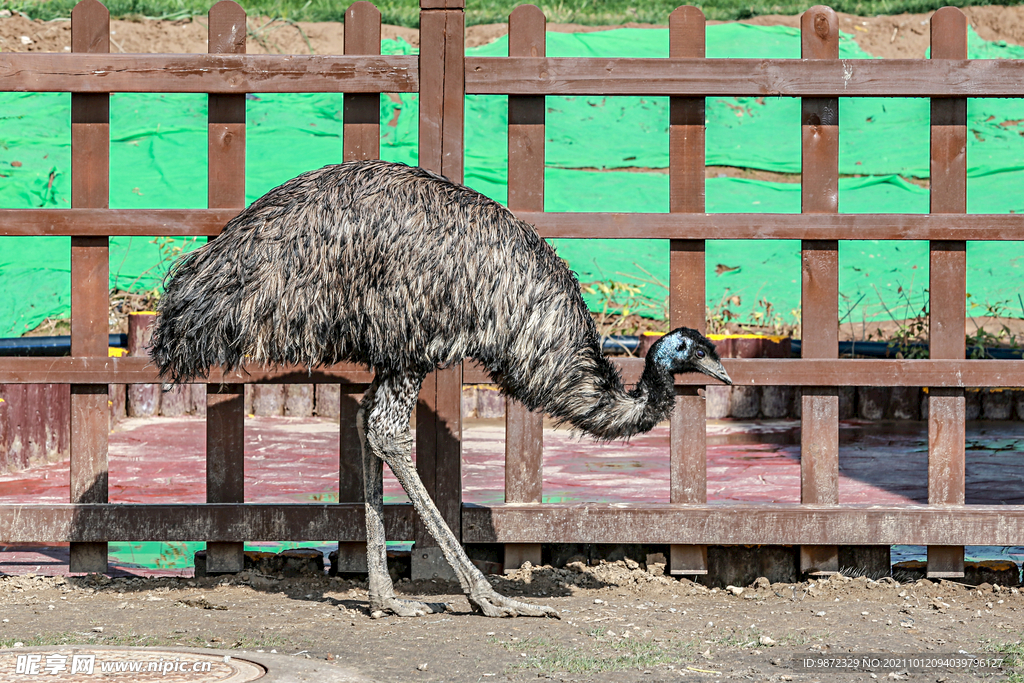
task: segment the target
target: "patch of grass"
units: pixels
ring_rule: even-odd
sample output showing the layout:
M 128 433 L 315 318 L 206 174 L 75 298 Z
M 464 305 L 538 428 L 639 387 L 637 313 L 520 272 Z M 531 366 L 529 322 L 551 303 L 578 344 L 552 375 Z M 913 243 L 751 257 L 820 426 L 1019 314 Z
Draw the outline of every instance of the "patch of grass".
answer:
M 605 648 L 599 652 L 588 651 L 576 646 L 571 647 L 555 644 L 541 638 L 529 638 L 519 641 L 499 641 L 492 639 L 507 650 L 529 654 L 523 661 L 512 665 L 513 669 L 535 669 L 548 673 L 563 672 L 577 674 L 590 674 L 603 672 L 651 669 L 656 666 L 683 662 L 694 647 L 692 643 L 676 644 L 676 647 L 666 647 L 665 643 L 638 638 L 628 637 L 599 643 Z M 602 642 L 607 635 L 605 628 L 589 630 L 586 634 Z
M 1000 643 L 990 640 L 983 641 L 983 647 L 986 652 L 1004 654 L 1004 672 L 1007 676 L 1004 680 L 1008 683 L 1024 683 L 1024 639 L 1018 639 L 1017 641 Z
M 105 635 L 94 633 L 68 632 L 57 632 L 59 633 L 37 634 L 29 637 L 17 638 L 0 638 L 0 649 L 13 649 L 16 643 L 20 643 L 25 647 L 78 645 L 136 646 L 153 646 L 161 644 L 161 639 L 148 635 L 129 634 L 121 635 Z
M 535 3 L 545 12 L 549 22 L 574 23 L 589 25 L 611 25 L 633 22 L 667 24 L 669 14 L 682 3 L 665 0 L 555 0 Z M 293 21 L 342 21 L 349 2 L 336 3 L 329 0 L 243 0 L 241 4 L 250 15 L 271 17 Z M 106 4 L 112 16 L 129 18 L 141 16 L 174 20 L 205 15 L 213 2 L 206 0 L 108 0 Z M 1012 1 L 969 0 L 836 0 L 830 5 L 838 11 L 865 16 L 880 14 L 919 13 L 932 11 L 944 5 L 958 6 L 1000 4 L 1020 4 Z M 814 3 L 788 0 L 717 0 L 712 3 L 694 2 L 709 19 L 722 20 L 743 19 L 766 14 L 799 14 Z M 69 17 L 75 0 L 0 0 L 0 8 L 20 11 L 31 17 L 45 20 Z M 507 0 L 467 0 L 466 15 L 467 25 L 505 22 L 512 9 L 523 3 Z M 416 27 L 419 20 L 419 3 L 415 0 L 377 0 L 385 23 Z

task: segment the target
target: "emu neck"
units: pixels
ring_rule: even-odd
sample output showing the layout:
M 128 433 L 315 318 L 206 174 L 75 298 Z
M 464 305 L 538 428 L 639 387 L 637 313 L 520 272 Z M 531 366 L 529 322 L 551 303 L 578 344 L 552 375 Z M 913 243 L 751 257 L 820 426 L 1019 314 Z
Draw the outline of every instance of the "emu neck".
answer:
M 650 358 L 648 358 L 639 382 L 629 393 L 634 399 L 643 401 L 645 406 L 643 428 L 637 429 L 638 433 L 649 431 L 659 422 L 667 418 L 674 406 L 675 401 L 674 378 L 668 370 L 660 366 Z
M 608 360 L 601 358 L 597 363 L 608 365 L 596 374 L 603 377 L 603 381 L 582 383 L 572 392 L 577 394 L 573 400 L 566 402 L 575 410 L 550 412 L 564 419 L 598 439 L 609 440 L 627 438 L 635 434 L 646 433 L 669 415 L 674 405 L 674 390 L 672 375 L 649 358 L 640 380 L 632 389 L 626 390 L 623 385 L 619 373 Z

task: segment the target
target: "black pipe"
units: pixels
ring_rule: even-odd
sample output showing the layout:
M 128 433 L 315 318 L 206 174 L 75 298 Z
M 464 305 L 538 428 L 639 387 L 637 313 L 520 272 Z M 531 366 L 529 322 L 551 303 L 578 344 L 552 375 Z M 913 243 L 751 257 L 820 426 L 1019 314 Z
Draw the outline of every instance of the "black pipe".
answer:
M 848 355 L 865 356 L 875 358 L 896 358 L 900 348 L 887 342 L 877 341 L 841 341 L 838 345 L 838 351 L 840 355 Z M 1007 360 L 1024 358 L 1024 349 L 1015 349 L 983 347 L 967 347 L 966 358 L 976 357 Z M 801 357 L 801 340 L 791 339 L 791 357 Z M 911 344 L 906 347 L 908 350 L 923 351 L 927 353 L 929 346 L 925 344 Z
M 4 338 L 0 340 L 0 357 L 23 356 L 63 356 L 70 355 L 71 349 L 71 336 L 39 336 L 34 337 Z M 108 346 L 123 348 L 127 346 L 127 333 L 109 334 Z
M 852 355 L 876 358 L 896 358 L 899 348 L 887 342 L 877 341 L 841 341 L 838 345 L 838 354 L 843 355 Z M 610 354 L 621 354 L 625 352 L 636 353 L 639 348 L 640 337 L 631 335 L 614 335 L 604 338 L 602 350 Z M 1007 360 L 1024 358 L 1024 349 L 968 347 L 966 358 L 978 357 Z M 801 358 L 801 339 L 791 339 L 791 358 Z M 907 349 L 928 351 L 928 344 L 910 344 Z
M 633 335 L 610 335 L 602 338 L 602 352 L 608 354 L 622 354 L 626 352 L 635 354 L 639 348 L 640 344 L 640 337 Z

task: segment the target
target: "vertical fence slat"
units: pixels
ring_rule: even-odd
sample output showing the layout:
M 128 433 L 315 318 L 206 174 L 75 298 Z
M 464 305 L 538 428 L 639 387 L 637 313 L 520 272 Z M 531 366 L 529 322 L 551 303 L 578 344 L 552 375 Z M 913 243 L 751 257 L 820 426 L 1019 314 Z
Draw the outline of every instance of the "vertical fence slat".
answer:
M 344 95 L 344 123 L 343 144 L 345 161 L 375 159 L 380 157 L 380 93 L 354 93 Z M 361 1 L 350 5 L 345 17 L 344 48 L 345 55 L 379 55 L 381 42 L 381 13 L 371 2 Z
M 670 102 L 670 212 L 705 212 L 705 97 L 671 97 Z M 702 504 L 706 502 L 706 403 L 696 387 L 678 387 L 670 429 L 670 502 Z M 670 280 L 669 313 L 671 328 L 686 326 L 704 332 L 706 328 L 705 279 L 705 240 L 670 240 Z M 669 17 L 671 58 L 703 58 L 705 54 L 705 17 L 697 7 L 687 6 L 676 9 Z M 671 545 L 669 561 L 670 573 L 676 575 L 707 574 L 707 546 Z
M 109 241 L 108 237 L 71 237 L 71 271 L 72 291 L 71 320 L 72 356 L 107 356 L 108 337 Z M 108 499 L 108 385 L 71 385 L 71 429 L 70 500 L 74 503 L 105 503 Z M 109 95 L 73 93 L 71 97 L 72 151 L 72 205 L 76 208 L 107 208 L 109 201 Z M 72 11 L 72 52 L 109 53 L 109 12 L 97 0 L 83 0 Z M 70 572 L 105 572 L 107 568 L 107 543 L 72 543 L 70 549 Z
M 801 502 L 812 504 L 838 504 L 838 389 L 834 387 L 804 388 L 802 395 L 801 478 Z M 838 358 L 838 241 L 805 241 L 802 245 L 802 352 L 803 358 Z M 836 213 L 838 209 L 838 151 L 839 121 L 838 98 L 802 98 L 801 117 L 802 139 L 802 212 L 807 213 Z M 837 59 L 839 42 L 838 20 L 833 10 L 823 6 L 816 6 L 806 10 L 801 19 L 802 57 L 806 59 Z M 834 546 L 802 546 L 800 556 L 801 572 L 838 572 L 838 549 Z
M 428 9 L 437 5 L 424 0 L 421 13 L 420 32 L 419 165 L 461 183 L 463 177 L 464 61 L 464 12 L 460 0 L 447 0 L 443 9 Z M 418 473 L 445 521 L 457 537 L 461 539 L 461 396 L 463 367 L 460 363 L 452 367 L 431 373 L 424 383 L 417 406 L 416 456 Z M 421 522 L 417 522 L 416 549 L 412 556 L 412 578 L 455 577 L 450 568 Z
M 963 359 L 965 355 L 966 243 L 962 241 L 931 241 L 930 246 L 929 321 L 930 357 L 936 359 Z M 929 504 L 965 504 L 965 397 L 963 388 L 933 388 L 928 393 L 929 446 L 928 499 Z M 931 155 L 930 210 L 934 213 L 966 213 L 967 158 L 967 98 L 931 99 Z M 967 59 L 967 22 L 964 13 L 952 6 L 937 10 L 931 20 L 931 59 Z M 962 546 L 928 546 L 927 575 L 934 578 L 955 578 L 964 576 L 964 550 Z
M 380 155 L 380 93 L 360 93 L 344 95 L 343 154 L 344 161 L 377 159 Z M 360 395 L 342 392 L 340 398 L 339 502 L 362 502 L 364 498 L 361 449 L 356 421 Z M 346 55 L 380 54 L 381 36 L 381 16 L 379 10 L 370 2 L 361 1 L 351 4 L 345 15 L 344 50 Z M 366 572 L 366 542 L 339 541 L 334 570 L 344 572 Z
M 508 101 L 508 205 L 511 210 L 544 211 L 545 96 L 509 96 Z M 530 412 L 519 402 L 507 396 L 506 401 L 505 469 L 505 502 L 510 503 L 542 502 L 543 476 L 543 414 Z M 540 9 L 532 5 L 523 5 L 516 8 L 509 17 L 509 56 L 525 56 L 542 57 L 546 55 L 546 18 Z M 505 544 L 504 567 L 506 572 L 519 568 L 527 561 L 534 565 L 541 564 L 541 544 Z
M 244 503 L 244 385 L 240 384 L 208 385 L 207 396 L 207 503 Z M 243 208 L 245 204 L 245 95 L 209 95 L 208 134 L 208 204 L 210 208 Z M 244 53 L 246 49 L 246 15 L 240 6 L 230 0 L 221 0 L 209 11 L 209 53 Z M 208 542 L 206 568 L 208 572 L 238 572 L 244 568 L 243 542 Z

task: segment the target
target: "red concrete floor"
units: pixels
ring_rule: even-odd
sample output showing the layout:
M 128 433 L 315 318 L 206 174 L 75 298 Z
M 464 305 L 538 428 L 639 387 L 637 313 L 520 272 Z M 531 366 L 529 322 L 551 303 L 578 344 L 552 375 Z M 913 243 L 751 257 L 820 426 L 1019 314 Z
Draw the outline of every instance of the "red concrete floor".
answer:
M 669 496 L 668 429 L 663 426 L 624 443 L 599 444 L 565 430 L 545 429 L 544 493 L 545 501 L 666 502 Z M 201 503 L 205 501 L 205 421 L 198 418 L 127 419 L 110 436 L 110 501 L 138 503 Z M 290 503 L 338 500 L 338 425 L 315 418 L 249 418 L 246 423 L 246 501 Z M 799 502 L 799 421 L 749 422 L 721 421 L 708 424 L 708 502 Z M 878 424 L 847 422 L 840 427 L 840 503 L 926 503 L 927 436 L 925 423 Z M 968 425 L 967 462 L 967 504 L 1024 504 L 1024 423 L 979 422 Z M 463 485 L 466 502 L 491 503 L 503 500 L 504 428 L 501 420 L 473 420 L 464 425 Z M 66 502 L 69 497 L 68 464 L 66 460 L 0 476 L 0 503 Z M 0 573 L 66 573 L 67 547 L 0 546 Z M 137 568 L 121 562 L 116 572 L 190 574 L 191 569 Z M 406 500 L 403 491 L 387 470 L 384 491 L 387 501 Z

